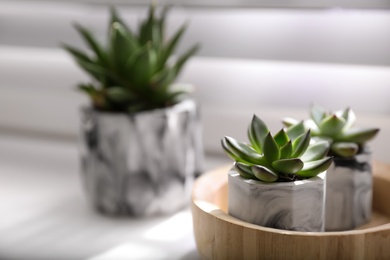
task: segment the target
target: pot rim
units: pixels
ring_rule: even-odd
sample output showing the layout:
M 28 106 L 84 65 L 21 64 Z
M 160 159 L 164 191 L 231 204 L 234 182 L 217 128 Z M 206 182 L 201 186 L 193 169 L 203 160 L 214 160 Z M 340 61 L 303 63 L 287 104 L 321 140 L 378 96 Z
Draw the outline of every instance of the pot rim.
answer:
M 81 112 L 92 112 L 102 116 L 119 117 L 125 116 L 132 117 L 138 116 L 151 115 L 153 114 L 157 116 L 160 115 L 168 114 L 173 113 L 182 113 L 191 110 L 195 110 L 197 105 L 197 102 L 192 98 L 186 98 L 171 106 L 167 107 L 141 111 L 130 113 L 124 112 L 102 111 L 95 109 L 93 106 L 89 105 L 85 105 L 81 106 Z
M 260 181 L 261 180 L 246 179 L 240 176 L 240 175 L 233 165 L 233 167 L 228 172 L 229 176 L 234 177 L 232 178 L 237 178 L 251 186 L 257 185 L 264 186 L 276 186 L 280 187 L 289 186 L 296 186 L 308 184 L 315 182 L 325 181 L 326 177 L 326 173 L 327 171 L 322 172 L 316 176 L 307 179 L 299 180 L 288 182 L 273 182 L 269 183 Z

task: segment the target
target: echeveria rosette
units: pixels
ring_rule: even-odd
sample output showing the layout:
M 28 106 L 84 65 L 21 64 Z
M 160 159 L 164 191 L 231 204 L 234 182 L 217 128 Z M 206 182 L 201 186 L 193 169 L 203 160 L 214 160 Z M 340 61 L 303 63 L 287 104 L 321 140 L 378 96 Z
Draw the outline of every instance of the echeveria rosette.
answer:
M 329 143 L 326 141 L 311 143 L 311 130 L 301 133 L 304 128 L 303 124 L 298 124 L 286 131 L 282 129 L 274 135 L 272 135 L 265 123 L 254 114 L 251 124 L 248 129 L 248 136 L 251 144 L 239 142 L 233 138 L 225 136 L 222 140 L 222 146 L 227 154 L 235 161 L 235 167 L 241 176 L 245 178 L 259 180 L 264 182 L 291 181 L 313 177 L 326 170 L 331 165 L 332 157 L 326 157 L 329 149 Z
M 79 88 L 89 96 L 94 107 L 99 110 L 119 112 L 134 112 L 166 107 L 173 105 L 179 101 L 179 96 L 187 91 L 171 87 L 187 60 L 199 49 L 198 44 L 192 47 L 176 59 L 171 58 L 186 29 L 186 24 L 182 25 L 168 41 L 165 36 L 165 22 L 168 8 L 165 8 L 159 16 L 153 4 L 149 8 L 148 16 L 140 24 L 135 33 L 128 27 L 118 15 L 114 8 L 112 8 L 106 47 L 99 43 L 89 30 L 80 25 L 75 26 L 90 50 L 86 52 L 68 45 L 63 45 L 64 49 L 70 53 L 81 68 L 94 79 L 91 83 L 80 84 Z
M 352 109 L 350 108 L 333 112 L 327 112 L 321 107 L 317 105 L 313 105 L 310 110 L 310 119 L 304 121 L 304 127 L 301 131 L 302 133 L 310 128 L 312 135 L 320 140 L 326 140 L 330 142 L 330 155 L 341 157 L 350 157 L 355 155 L 361 151 L 365 144 L 367 142 L 375 137 L 380 130 L 377 128 L 363 128 L 353 127 L 356 120 L 356 116 Z M 288 127 L 292 127 L 295 125 L 301 123 L 296 120 L 288 118 L 283 120 L 284 124 Z

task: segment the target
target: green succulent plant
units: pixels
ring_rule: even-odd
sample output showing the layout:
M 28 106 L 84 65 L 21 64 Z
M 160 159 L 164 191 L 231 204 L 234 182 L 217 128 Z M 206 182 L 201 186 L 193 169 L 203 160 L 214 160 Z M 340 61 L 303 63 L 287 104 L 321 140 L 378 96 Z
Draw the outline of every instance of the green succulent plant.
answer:
M 318 138 L 320 140 L 326 140 L 330 142 L 330 150 L 329 155 L 341 157 L 350 157 L 355 155 L 362 150 L 366 142 L 374 138 L 380 130 L 377 128 L 362 128 L 352 127 L 356 120 L 356 115 L 350 107 L 343 110 L 339 110 L 334 112 L 327 112 L 321 107 L 317 105 L 312 105 L 310 111 L 310 119 L 304 121 L 304 127 L 300 129 L 303 132 L 310 129 L 313 136 Z M 288 127 L 293 127 L 298 124 L 301 124 L 298 120 L 287 118 L 282 121 Z
M 90 98 L 95 109 L 107 111 L 126 112 L 134 112 L 171 106 L 178 102 L 180 97 L 185 91 L 171 88 L 172 84 L 189 58 L 198 50 L 199 45 L 195 45 L 176 59 L 171 58 L 188 25 L 184 23 L 173 35 L 170 39 L 166 41 L 165 28 L 165 22 L 169 8 L 165 8 L 158 15 L 153 4 L 149 8 L 148 16 L 139 24 L 137 32 L 133 32 L 118 15 L 114 8 L 111 9 L 111 18 L 109 24 L 109 31 L 106 47 L 99 43 L 89 30 L 76 23 L 75 27 L 89 48 L 87 52 L 65 44 L 62 47 L 71 54 L 79 66 L 92 77 L 93 82 L 79 85 L 79 89 L 86 93 Z
M 261 119 L 254 115 L 251 123 L 248 129 L 248 136 L 251 144 L 240 142 L 231 137 L 225 136 L 221 141 L 224 151 L 235 161 L 234 165 L 239 174 L 244 178 L 259 180 L 264 182 L 291 181 L 313 177 L 326 170 L 332 164 L 332 157 L 326 157 L 329 149 L 329 143 L 326 141 L 311 143 L 311 131 L 309 130 L 303 133 L 301 131 L 304 127 L 303 122 L 292 127 L 286 131 L 282 129 L 273 136 L 266 125 Z

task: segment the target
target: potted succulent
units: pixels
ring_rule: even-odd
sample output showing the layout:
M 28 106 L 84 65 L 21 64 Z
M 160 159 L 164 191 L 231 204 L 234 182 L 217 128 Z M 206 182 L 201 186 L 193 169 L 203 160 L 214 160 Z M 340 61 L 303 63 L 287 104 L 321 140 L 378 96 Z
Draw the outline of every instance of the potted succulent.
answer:
M 199 46 L 195 45 L 182 55 L 174 59 L 173 53 L 186 29 L 186 23 L 167 40 L 165 36 L 165 22 L 167 14 L 167 7 L 160 13 L 151 5 L 146 18 L 140 24 L 137 31 L 133 32 L 118 15 L 112 7 L 107 43 L 105 46 L 99 43 L 89 30 L 80 25 L 75 26 L 89 48 L 86 52 L 68 45 L 63 46 L 73 57 L 77 63 L 92 79 L 91 83 L 80 84 L 79 89 L 87 94 L 93 104 L 82 110 L 82 175 L 88 198 L 98 210 L 112 214 L 120 214 L 142 216 L 173 213 L 189 203 L 189 191 L 193 178 L 202 171 L 203 152 L 201 142 L 200 120 L 196 102 L 184 93 L 184 89 L 174 87 L 173 83 L 190 57 L 198 50 Z
M 239 142 L 233 138 L 225 136 L 222 140 L 222 146 L 225 151 L 235 162 L 228 175 L 228 214 L 247 222 L 273 228 L 301 231 L 324 231 L 325 186 L 326 169 L 331 165 L 332 157 L 326 157 L 329 149 L 329 143 L 325 141 L 312 143 L 310 129 L 302 134 L 303 123 L 286 129 L 282 129 L 273 136 L 266 125 L 261 119 L 254 115 L 248 130 L 249 144 Z
M 363 128 L 351 127 L 355 124 L 356 116 L 352 109 L 348 108 L 333 112 L 327 112 L 321 107 L 317 105 L 313 105 L 310 110 L 310 118 L 304 122 L 305 127 L 302 131 L 310 129 L 313 136 L 320 140 L 328 140 L 330 144 L 329 155 L 334 157 L 333 163 L 327 172 L 326 213 L 326 223 L 325 227 L 326 231 L 337 231 L 353 229 L 368 222 L 371 218 L 372 206 L 372 177 L 371 152 L 366 143 L 377 135 L 379 128 Z M 291 119 L 284 119 L 285 125 L 290 127 L 296 125 L 298 121 Z

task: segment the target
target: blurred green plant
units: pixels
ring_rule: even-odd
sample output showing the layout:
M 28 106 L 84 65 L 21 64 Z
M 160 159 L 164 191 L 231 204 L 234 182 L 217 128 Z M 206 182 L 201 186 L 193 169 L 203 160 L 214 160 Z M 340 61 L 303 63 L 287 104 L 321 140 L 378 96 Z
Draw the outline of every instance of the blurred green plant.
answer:
M 235 162 L 235 168 L 243 178 L 259 180 L 264 182 L 291 181 L 313 177 L 326 170 L 332 164 L 332 157 L 326 157 L 329 149 L 329 142 L 323 141 L 312 143 L 310 129 L 303 133 L 301 129 L 304 129 L 303 122 L 292 127 L 286 131 L 282 129 L 273 136 L 266 125 L 261 119 L 254 115 L 251 123 L 248 129 L 248 135 L 250 144 L 239 142 L 233 138 L 225 136 L 221 142 L 224 150 Z
M 115 8 L 111 8 L 111 18 L 109 24 L 109 32 L 106 46 L 101 45 L 94 37 L 89 30 L 78 24 L 75 27 L 89 48 L 89 51 L 83 51 L 71 46 L 64 44 L 63 48 L 70 53 L 81 68 L 92 77 L 93 82 L 79 85 L 79 89 L 86 93 L 90 98 L 95 109 L 107 111 L 124 112 L 134 112 L 166 107 L 173 105 L 179 101 L 179 97 L 187 91 L 172 88 L 172 84 L 188 60 L 199 48 L 198 43 L 176 59 L 171 58 L 188 25 L 184 23 L 173 35 L 169 40 L 165 40 L 165 23 L 169 8 L 165 7 L 158 16 L 153 3 L 149 8 L 147 18 L 142 21 L 138 27 L 138 32 L 133 32 L 118 15 Z
M 362 150 L 366 142 L 374 138 L 379 131 L 379 128 L 362 128 L 352 127 L 356 120 L 356 115 L 350 107 L 343 110 L 339 110 L 334 112 L 327 112 L 321 107 L 317 105 L 312 105 L 310 111 L 310 119 L 304 121 L 304 127 L 300 129 L 302 133 L 307 130 L 310 129 L 313 136 L 318 138 L 320 140 L 327 140 L 330 144 L 330 150 L 329 155 L 341 157 L 350 157 L 355 155 Z M 283 122 L 286 127 L 290 128 L 302 123 L 297 120 L 289 118 L 284 118 Z

